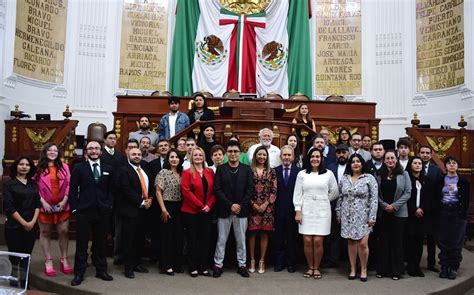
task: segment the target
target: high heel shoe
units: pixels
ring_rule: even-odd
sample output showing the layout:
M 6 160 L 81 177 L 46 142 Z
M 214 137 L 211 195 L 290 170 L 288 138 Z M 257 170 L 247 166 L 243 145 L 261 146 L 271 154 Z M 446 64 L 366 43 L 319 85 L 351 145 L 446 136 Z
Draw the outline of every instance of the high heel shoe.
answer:
M 251 273 L 254 273 L 256 271 L 255 264 L 255 260 L 251 260 L 250 263 L 250 268 L 247 270 Z
M 69 275 L 73 273 L 73 269 L 68 265 L 65 265 L 65 260 L 67 263 L 66 257 L 61 257 L 60 259 L 60 263 L 59 268 L 60 272 L 65 273 L 63 274 Z
M 52 263 L 52 259 L 46 259 L 44 271 L 45 275 L 49 277 L 55 277 L 56 275 L 56 271 L 55 271 L 53 266 L 50 267 L 50 269 L 47 265 L 47 262 L 50 261 L 51 261 L 51 265 Z
M 259 268 L 258 273 L 262 274 L 265 273 L 265 262 L 262 260 L 260 260 L 259 263 Z

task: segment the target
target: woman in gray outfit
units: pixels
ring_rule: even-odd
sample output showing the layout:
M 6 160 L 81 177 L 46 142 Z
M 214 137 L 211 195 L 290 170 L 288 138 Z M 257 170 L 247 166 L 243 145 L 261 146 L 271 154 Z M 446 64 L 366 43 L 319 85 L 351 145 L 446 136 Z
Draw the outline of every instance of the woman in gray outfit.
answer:
M 377 262 L 377 277 L 389 276 L 394 280 L 398 280 L 403 272 L 403 249 L 404 225 L 408 216 L 407 203 L 411 195 L 411 182 L 408 173 L 404 171 L 397 159 L 395 151 L 389 149 L 384 156 L 384 163 L 376 176 L 379 186 L 379 212 L 377 221 L 379 228 L 379 241 L 378 246 L 379 252 Z

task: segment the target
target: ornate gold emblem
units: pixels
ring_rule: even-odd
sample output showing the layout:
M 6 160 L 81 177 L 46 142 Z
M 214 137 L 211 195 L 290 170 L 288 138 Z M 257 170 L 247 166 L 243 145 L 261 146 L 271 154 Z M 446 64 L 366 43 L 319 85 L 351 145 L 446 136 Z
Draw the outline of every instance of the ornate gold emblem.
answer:
M 439 158 L 444 159 L 442 158 L 446 157 L 446 153 L 445 153 L 452 145 L 455 139 L 455 137 L 451 137 L 447 139 L 443 137 L 439 137 L 435 138 L 434 137 L 426 136 L 428 142 L 432 148 L 437 154 Z
M 41 128 L 34 130 L 30 128 L 25 128 L 26 133 L 33 143 L 36 151 L 41 151 L 44 144 L 49 141 L 57 129 L 55 128 L 50 129 L 46 128 Z
M 329 143 L 333 145 L 336 145 L 337 143 L 339 131 L 344 127 L 338 127 L 334 129 L 331 129 L 332 126 L 321 126 L 322 129 L 327 129 L 329 132 Z M 358 128 L 357 127 L 351 128 L 353 127 L 349 127 L 350 131 L 350 134 L 356 133 L 358 130 Z
M 224 8 L 237 14 L 247 14 L 245 15 L 259 13 L 265 11 L 265 10 L 271 2 L 271 0 L 219 0 L 220 3 Z

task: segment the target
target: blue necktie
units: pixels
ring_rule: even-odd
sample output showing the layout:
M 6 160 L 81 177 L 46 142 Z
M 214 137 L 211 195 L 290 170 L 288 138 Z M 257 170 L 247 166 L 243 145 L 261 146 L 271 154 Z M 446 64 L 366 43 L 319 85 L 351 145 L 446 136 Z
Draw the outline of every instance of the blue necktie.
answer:
M 284 168 L 284 179 L 285 185 L 288 185 L 288 176 L 289 176 L 288 174 L 289 168 Z

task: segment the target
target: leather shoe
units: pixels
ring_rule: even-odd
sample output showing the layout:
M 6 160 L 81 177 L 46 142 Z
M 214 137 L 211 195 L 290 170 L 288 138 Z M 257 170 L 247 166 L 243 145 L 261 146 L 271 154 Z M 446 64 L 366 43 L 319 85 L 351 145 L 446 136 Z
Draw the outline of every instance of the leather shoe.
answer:
M 218 278 L 222 275 L 223 271 L 224 270 L 220 267 L 216 267 L 218 266 L 214 267 L 213 276 L 213 278 Z
M 149 272 L 148 269 L 140 265 L 136 265 L 138 266 L 135 266 L 133 270 L 134 272 L 143 273 L 147 273 Z
M 448 276 L 447 278 L 451 280 L 455 280 L 457 276 L 457 272 L 456 269 L 452 268 L 449 268 L 448 271 Z
M 124 274 L 126 278 L 133 279 L 135 278 L 134 272 L 131 270 L 128 270 L 124 271 Z
M 427 269 L 434 272 L 438 273 L 441 271 L 439 269 L 434 266 L 429 266 Z
M 106 272 L 96 272 L 96 278 L 99 278 L 105 281 L 112 281 L 113 279 L 113 277 L 109 274 Z
M 281 272 L 283 270 L 283 266 L 279 265 L 275 265 L 274 268 L 274 272 Z
M 73 286 L 77 286 L 81 284 L 83 280 L 83 276 L 81 276 L 75 275 L 71 282 L 72 287 Z
M 248 278 L 249 276 L 249 274 L 247 268 L 244 266 L 240 266 L 239 268 L 238 266 L 237 273 L 238 273 L 242 276 L 240 277 Z
M 295 267 L 293 266 L 289 266 L 288 265 L 287 270 L 289 273 L 294 273 L 295 271 Z

